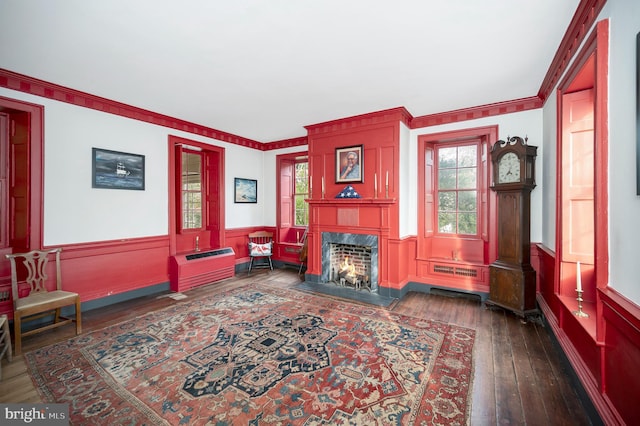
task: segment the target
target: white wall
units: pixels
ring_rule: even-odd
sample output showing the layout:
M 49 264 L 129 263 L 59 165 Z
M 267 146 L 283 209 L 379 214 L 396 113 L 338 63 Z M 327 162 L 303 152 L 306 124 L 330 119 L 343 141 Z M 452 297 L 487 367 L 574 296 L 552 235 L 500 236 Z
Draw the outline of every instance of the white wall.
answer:
M 398 191 L 400 200 L 399 211 L 399 237 L 403 237 L 417 234 L 417 214 L 418 204 L 417 191 L 411 191 L 417 184 L 417 161 L 409 161 L 413 157 L 411 131 L 404 123 L 400 123 L 400 132 L 399 139 L 400 143 L 399 152 L 399 160 L 400 164 L 399 171 L 399 187 Z
M 265 182 L 267 182 L 265 190 L 264 217 L 265 220 L 263 225 L 268 226 L 276 226 L 277 222 L 277 211 L 276 209 L 278 201 L 276 191 L 277 189 L 275 184 L 278 180 L 276 166 L 276 156 L 285 154 L 306 152 L 308 149 L 308 145 L 294 147 L 278 150 L 264 151 L 264 174 Z
M 227 228 L 265 225 L 265 201 L 274 199 L 265 184 L 263 152 L 257 150 L 155 125 L 2 88 L 0 95 L 44 106 L 44 208 L 43 243 L 49 245 L 115 240 L 168 234 L 168 136 L 173 135 L 225 148 L 225 212 Z M 97 189 L 91 187 L 91 151 L 94 147 L 145 155 L 145 191 Z M 258 179 L 258 204 L 234 204 L 233 177 Z
M 543 139 L 544 147 L 540 172 L 545 183 L 544 187 L 542 187 L 542 238 L 541 242 L 550 249 L 555 250 L 556 216 L 556 186 L 557 182 L 556 175 L 556 165 L 557 157 L 556 153 L 557 127 L 556 108 L 555 108 L 557 96 L 553 90 L 543 109 Z M 552 108 L 548 107 L 553 104 Z
M 542 160 L 544 155 L 542 135 L 542 109 L 527 111 L 454 123 L 411 130 L 410 148 L 406 154 L 401 150 L 401 168 L 406 168 L 417 171 L 418 153 L 418 136 L 456 130 L 498 125 L 498 138 L 504 140 L 510 136 L 528 137 L 528 144 L 538 147 L 536 162 L 536 181 L 537 187 L 531 192 L 531 232 L 530 237 L 532 242 L 542 242 L 542 187 L 544 187 L 544 175 L 540 173 Z M 401 234 L 401 237 L 417 233 L 417 201 L 411 209 L 404 210 L 406 206 L 401 203 L 400 212 L 401 222 L 406 219 L 412 225 L 406 227 L 407 234 Z M 408 188 L 408 195 L 417 199 L 418 191 L 417 172 L 403 184 Z
M 640 29 L 640 2 L 633 0 L 609 0 L 601 12 L 597 21 L 609 19 L 610 30 L 609 49 L 609 74 L 608 78 L 609 100 L 608 109 L 609 139 L 609 186 L 608 190 L 609 202 L 608 208 L 609 218 L 609 285 L 635 303 L 640 305 L 640 287 L 638 283 L 636 266 L 639 260 L 637 244 L 640 239 L 640 226 L 637 221 L 640 216 L 640 199 L 636 193 L 636 163 L 636 102 L 635 95 L 637 74 L 636 65 L 636 35 Z M 545 178 L 549 179 L 549 184 L 544 186 L 544 244 L 555 250 L 555 227 L 557 119 L 556 99 L 555 94 L 546 101 L 544 108 L 544 132 L 545 144 L 544 171 Z
M 640 2 L 633 0 L 609 0 L 600 17 L 610 16 L 609 111 L 609 154 L 610 168 L 609 173 L 610 265 L 610 286 L 640 306 L 640 287 L 637 275 L 637 265 L 640 260 L 638 245 L 640 238 L 640 197 L 636 195 L 636 169 L 640 164 L 636 164 L 636 101 L 634 91 L 637 76 L 640 70 L 636 70 L 636 35 L 640 30 Z

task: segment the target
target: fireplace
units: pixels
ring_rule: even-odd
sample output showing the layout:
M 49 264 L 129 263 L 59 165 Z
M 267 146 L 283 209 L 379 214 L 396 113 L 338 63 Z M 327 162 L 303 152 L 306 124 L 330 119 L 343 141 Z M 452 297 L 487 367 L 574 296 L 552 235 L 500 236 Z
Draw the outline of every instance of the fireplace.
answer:
M 322 232 L 322 272 L 321 281 L 327 283 L 331 282 L 339 285 L 348 286 L 358 289 L 367 289 L 373 292 L 378 292 L 378 237 L 374 235 L 369 235 L 345 233 Z

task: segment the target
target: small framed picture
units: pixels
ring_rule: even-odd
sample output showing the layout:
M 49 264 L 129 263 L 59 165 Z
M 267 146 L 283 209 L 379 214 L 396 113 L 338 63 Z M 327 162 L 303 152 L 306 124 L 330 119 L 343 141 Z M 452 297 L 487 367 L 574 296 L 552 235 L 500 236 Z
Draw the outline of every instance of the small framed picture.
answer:
M 349 182 L 363 182 L 362 172 L 363 170 L 363 146 L 361 145 L 348 147 L 336 148 L 335 152 L 336 164 L 336 183 Z
M 241 178 L 234 178 L 234 203 L 257 203 L 257 180 Z
M 98 148 L 92 148 L 92 188 L 143 190 L 145 189 L 145 156 L 141 155 L 121 152 Z

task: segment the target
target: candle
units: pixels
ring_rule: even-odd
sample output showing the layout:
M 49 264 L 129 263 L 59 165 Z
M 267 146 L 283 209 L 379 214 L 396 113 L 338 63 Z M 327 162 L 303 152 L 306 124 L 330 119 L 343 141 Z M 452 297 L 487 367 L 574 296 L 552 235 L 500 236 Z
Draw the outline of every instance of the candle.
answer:
M 312 197 L 312 178 L 310 174 L 309 176 L 309 195 L 311 199 Z
M 577 290 L 578 292 L 582 292 L 581 272 L 580 262 L 578 261 L 576 265 L 576 272 Z
M 386 186 L 388 189 L 389 181 L 389 175 L 387 170 L 386 175 Z
M 325 187 L 324 176 L 322 176 L 322 192 L 323 196 L 325 192 Z
M 374 193 L 377 194 L 377 173 L 374 173 Z

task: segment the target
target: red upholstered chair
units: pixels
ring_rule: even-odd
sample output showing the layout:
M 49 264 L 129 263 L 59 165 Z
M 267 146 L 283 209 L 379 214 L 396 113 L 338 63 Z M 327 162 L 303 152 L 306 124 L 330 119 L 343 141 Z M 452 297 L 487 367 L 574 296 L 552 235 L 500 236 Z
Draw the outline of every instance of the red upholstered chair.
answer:
M 249 241 L 248 245 L 250 261 L 248 270 L 248 274 L 250 274 L 253 268 L 268 268 L 273 271 L 273 266 L 271 258 L 273 247 L 273 233 L 266 231 L 258 231 L 248 234 Z M 265 259 L 264 261 L 254 264 L 254 259 Z
M 35 250 L 25 253 L 6 254 L 6 258 L 10 259 L 12 283 L 12 292 L 14 311 L 15 356 L 21 355 L 21 343 L 22 337 L 41 332 L 70 323 L 73 319 L 61 317 L 61 308 L 75 304 L 76 335 L 81 333 L 81 315 L 80 298 L 78 293 L 62 290 L 60 258 L 61 247 L 45 251 Z M 26 267 L 27 273 L 26 282 L 29 286 L 28 292 L 19 290 L 17 259 L 22 259 L 22 264 Z M 22 322 L 41 318 L 53 315 L 53 323 L 38 323 L 38 327 L 25 332 L 22 331 Z M 50 282 L 47 272 L 47 264 L 51 255 L 55 255 L 55 284 L 50 286 L 54 290 L 48 290 L 46 285 Z

